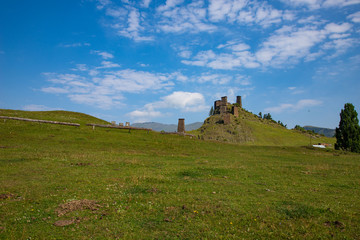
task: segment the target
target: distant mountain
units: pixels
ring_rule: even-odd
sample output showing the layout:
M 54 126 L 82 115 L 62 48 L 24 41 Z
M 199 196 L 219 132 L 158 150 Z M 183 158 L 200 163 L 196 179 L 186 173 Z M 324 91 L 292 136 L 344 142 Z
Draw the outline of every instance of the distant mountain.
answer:
M 315 133 L 322 134 L 327 137 L 334 137 L 335 133 L 335 129 L 324 128 L 311 126 L 304 126 L 303 128 L 306 130 L 314 131 Z
M 177 130 L 177 125 L 175 124 L 165 124 L 153 122 L 146 122 L 144 123 L 135 123 L 130 126 L 134 127 L 145 128 L 149 128 L 155 131 L 161 132 L 159 131 L 172 132 L 176 132 Z M 201 127 L 203 123 L 201 122 L 196 122 L 194 123 L 193 123 L 185 125 L 185 130 L 188 131 L 195 130 Z

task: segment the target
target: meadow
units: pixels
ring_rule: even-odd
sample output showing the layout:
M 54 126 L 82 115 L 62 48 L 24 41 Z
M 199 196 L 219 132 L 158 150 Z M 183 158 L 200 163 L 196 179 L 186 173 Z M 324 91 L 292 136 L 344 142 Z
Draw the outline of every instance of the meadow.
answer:
M 88 127 L 85 123 L 105 123 L 90 116 L 67 112 L 35 113 L 1 110 L 0 115 L 31 117 L 39 119 L 78 122 L 80 127 L 33 123 L 10 120 L 0 120 L 0 239 L 306 239 L 360 239 L 360 155 L 327 149 L 314 149 L 295 141 L 285 144 L 268 143 L 263 139 L 257 143 L 245 144 L 200 140 L 196 138 L 150 132 Z

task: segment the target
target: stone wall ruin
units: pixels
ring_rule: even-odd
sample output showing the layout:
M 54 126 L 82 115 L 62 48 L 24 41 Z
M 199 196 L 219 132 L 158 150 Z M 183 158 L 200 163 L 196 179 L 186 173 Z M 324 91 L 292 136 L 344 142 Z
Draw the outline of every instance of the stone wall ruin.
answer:
M 242 107 L 242 100 L 241 96 L 237 96 L 236 99 L 236 103 L 232 104 L 227 102 L 227 96 L 225 96 L 221 97 L 221 100 L 214 101 L 214 114 L 219 114 L 222 116 L 224 124 L 230 124 L 231 122 L 231 115 L 238 117 L 239 113 L 239 109 L 243 108 Z

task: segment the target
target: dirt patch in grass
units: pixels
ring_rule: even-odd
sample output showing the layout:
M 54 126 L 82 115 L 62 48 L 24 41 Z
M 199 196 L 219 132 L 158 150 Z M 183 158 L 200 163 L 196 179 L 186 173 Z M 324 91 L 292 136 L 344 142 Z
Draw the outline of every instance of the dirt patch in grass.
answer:
M 10 193 L 6 193 L 4 194 L 0 194 L 0 198 L 1 200 L 10 199 L 15 197 L 15 195 Z
M 88 166 L 92 164 L 90 163 L 85 163 L 79 162 L 81 163 L 71 163 L 71 166 Z
M 58 217 L 62 216 L 70 212 L 76 211 L 79 210 L 85 210 L 87 209 L 93 211 L 99 210 L 98 209 L 102 206 L 98 204 L 97 203 L 95 200 L 90 200 L 84 199 L 82 200 L 76 200 L 66 203 L 59 205 L 59 206 L 56 210 Z
M 158 193 L 162 191 L 154 187 L 152 188 L 147 190 L 147 192 L 152 193 Z
M 75 223 L 75 219 L 71 219 L 67 220 L 60 220 L 55 222 L 54 225 L 55 226 L 62 227 L 70 225 L 74 223 Z
M 344 228 L 344 224 L 342 222 L 335 220 L 337 221 L 326 221 L 324 224 L 325 226 L 339 228 L 339 229 L 343 229 Z
M 0 146 L 0 149 L 5 149 L 18 148 L 17 146 Z

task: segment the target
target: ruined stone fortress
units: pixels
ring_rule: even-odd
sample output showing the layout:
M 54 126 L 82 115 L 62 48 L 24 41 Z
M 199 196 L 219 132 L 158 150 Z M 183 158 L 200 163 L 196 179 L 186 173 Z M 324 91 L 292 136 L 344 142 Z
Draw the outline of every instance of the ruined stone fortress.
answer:
M 237 117 L 239 115 L 239 111 L 242 107 L 242 101 L 241 96 L 237 96 L 236 99 L 236 103 L 232 104 L 227 101 L 227 96 L 223 96 L 225 97 L 221 97 L 221 100 L 216 100 L 214 103 L 214 110 L 213 115 L 218 114 L 222 117 L 224 125 L 225 124 L 230 124 L 231 122 L 231 115 L 233 115 Z M 185 133 L 185 119 L 181 118 L 178 120 L 178 124 L 177 133 Z
M 241 110 L 242 106 L 242 101 L 241 96 L 237 96 L 236 99 L 236 103 L 234 104 L 228 103 L 227 98 L 227 96 L 223 96 L 225 97 L 221 97 L 221 100 L 216 100 L 214 103 L 214 115 L 216 114 L 220 114 L 222 117 L 225 125 L 226 124 L 230 124 L 231 122 L 231 115 L 238 116 L 239 112 L 239 107 Z

